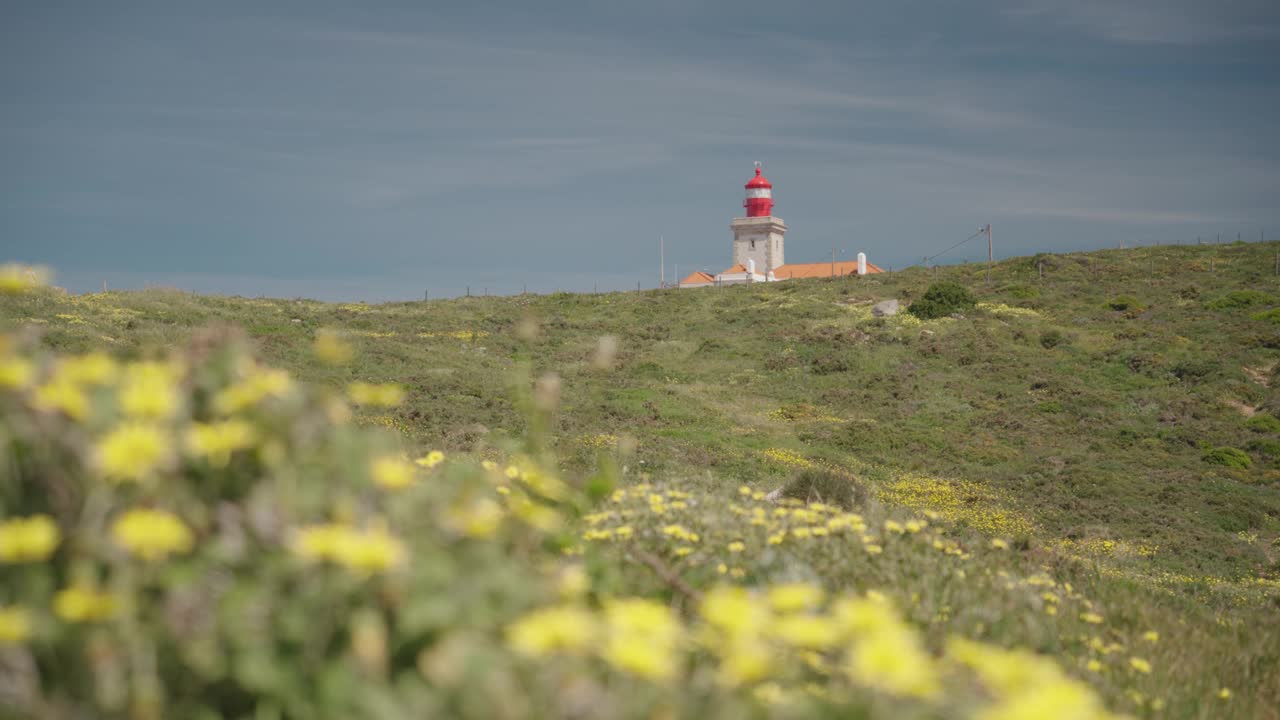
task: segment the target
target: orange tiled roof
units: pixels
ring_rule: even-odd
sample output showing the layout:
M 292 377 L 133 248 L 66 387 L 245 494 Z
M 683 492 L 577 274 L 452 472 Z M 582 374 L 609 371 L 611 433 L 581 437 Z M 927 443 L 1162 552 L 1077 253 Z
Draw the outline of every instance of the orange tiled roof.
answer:
M 723 270 L 721 274 L 739 273 L 744 273 L 748 270 L 741 264 L 736 264 L 724 270 Z
M 679 285 L 692 284 L 714 283 L 714 277 L 706 272 L 696 271 L 679 281 Z
M 842 276 L 857 273 L 857 261 L 839 261 L 834 263 L 828 262 L 806 263 L 791 263 L 775 268 L 774 273 L 775 277 L 780 280 L 798 278 L 828 277 L 838 275 Z M 882 269 L 868 261 L 867 266 L 867 274 L 882 273 Z

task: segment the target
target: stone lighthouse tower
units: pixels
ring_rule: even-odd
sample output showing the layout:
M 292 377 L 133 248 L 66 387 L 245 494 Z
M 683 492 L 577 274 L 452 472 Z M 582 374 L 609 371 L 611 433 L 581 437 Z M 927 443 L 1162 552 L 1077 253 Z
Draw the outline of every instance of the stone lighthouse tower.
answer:
M 746 198 L 744 202 L 746 217 L 733 218 L 730 225 L 733 236 L 733 262 L 750 270 L 754 265 L 754 272 L 767 275 L 784 264 L 784 236 L 787 228 L 781 218 L 773 216 L 772 184 L 763 176 L 759 161 L 757 162 L 754 177 L 745 184 Z

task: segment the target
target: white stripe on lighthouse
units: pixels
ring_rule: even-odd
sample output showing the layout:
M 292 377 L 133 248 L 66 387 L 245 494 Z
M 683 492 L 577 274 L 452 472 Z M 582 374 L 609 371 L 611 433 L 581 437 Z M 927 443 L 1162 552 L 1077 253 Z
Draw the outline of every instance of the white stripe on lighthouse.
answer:
M 755 198 L 771 198 L 771 189 L 765 188 L 753 188 L 747 189 L 747 193 L 746 197 L 750 199 Z

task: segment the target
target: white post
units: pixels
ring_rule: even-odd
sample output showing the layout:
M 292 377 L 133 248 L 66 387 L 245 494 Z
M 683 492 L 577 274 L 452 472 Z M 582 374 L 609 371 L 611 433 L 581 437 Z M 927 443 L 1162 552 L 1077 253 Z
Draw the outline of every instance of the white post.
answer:
M 867 260 L 865 252 L 859 252 L 857 255 L 857 275 L 862 276 L 867 274 Z

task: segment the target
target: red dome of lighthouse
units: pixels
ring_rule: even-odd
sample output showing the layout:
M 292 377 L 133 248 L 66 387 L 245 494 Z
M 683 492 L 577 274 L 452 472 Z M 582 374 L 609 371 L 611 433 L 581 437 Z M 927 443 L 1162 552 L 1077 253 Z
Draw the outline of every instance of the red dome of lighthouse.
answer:
M 773 206 L 772 193 L 772 184 L 762 174 L 761 164 L 757 162 L 754 177 L 745 184 L 746 198 L 743 205 L 747 210 L 747 217 L 766 217 L 771 215 Z

